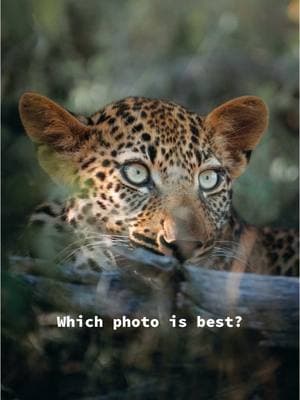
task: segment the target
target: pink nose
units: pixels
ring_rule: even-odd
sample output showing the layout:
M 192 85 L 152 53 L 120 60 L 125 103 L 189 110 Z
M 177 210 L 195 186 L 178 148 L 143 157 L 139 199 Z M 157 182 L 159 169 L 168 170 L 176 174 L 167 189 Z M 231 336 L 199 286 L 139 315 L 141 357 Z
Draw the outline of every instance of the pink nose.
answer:
M 195 218 L 190 209 L 186 207 L 177 207 L 172 214 L 168 214 L 165 218 L 163 224 L 163 229 L 159 238 L 159 245 L 160 249 L 164 254 L 177 257 L 183 261 L 192 257 L 196 249 L 202 245 L 203 233 L 203 229 L 200 224 L 195 221 Z
M 194 255 L 196 249 L 202 247 L 202 242 L 195 240 L 179 240 L 171 241 L 167 242 L 162 234 L 159 238 L 159 247 L 161 252 L 166 255 L 175 257 L 179 259 L 180 261 L 184 261 L 190 258 Z
M 176 226 L 175 220 L 172 217 L 168 216 L 167 216 L 164 221 L 163 224 L 163 237 L 166 243 L 170 243 L 175 242 L 178 236 L 178 230 Z

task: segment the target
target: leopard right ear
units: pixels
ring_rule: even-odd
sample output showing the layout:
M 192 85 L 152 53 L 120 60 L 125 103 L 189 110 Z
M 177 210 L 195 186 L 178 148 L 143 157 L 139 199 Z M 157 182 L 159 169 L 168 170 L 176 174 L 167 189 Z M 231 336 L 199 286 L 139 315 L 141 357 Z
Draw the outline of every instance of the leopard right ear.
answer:
M 263 100 L 255 96 L 243 96 L 226 102 L 213 110 L 205 119 L 205 127 L 214 152 L 227 168 L 233 178 L 237 178 L 246 168 L 251 152 L 257 145 L 261 139 L 268 125 L 268 109 Z
M 70 152 L 78 150 L 82 143 L 89 139 L 91 133 L 91 129 L 82 123 L 67 111 L 51 100 L 39 94 L 32 92 L 26 92 L 21 96 L 19 103 L 19 109 L 21 120 L 26 131 L 30 138 L 35 142 L 39 144 L 47 144 L 53 149 L 58 152 Z

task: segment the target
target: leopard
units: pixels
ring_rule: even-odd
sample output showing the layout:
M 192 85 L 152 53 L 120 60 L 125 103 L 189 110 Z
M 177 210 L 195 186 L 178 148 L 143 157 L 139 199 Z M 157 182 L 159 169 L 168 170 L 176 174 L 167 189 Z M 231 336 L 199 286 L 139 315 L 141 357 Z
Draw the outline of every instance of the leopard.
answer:
M 79 115 L 69 111 L 48 98 L 35 92 L 25 92 L 20 99 L 19 106 L 20 117 L 26 133 L 36 146 L 40 165 L 57 185 L 68 188 L 68 194 L 64 200 L 45 203 L 37 207 L 31 218 L 30 225 L 38 229 L 37 251 L 46 250 L 58 255 L 60 243 L 59 232 L 64 231 L 77 243 L 69 258 L 78 268 L 105 269 L 104 256 L 112 257 L 110 250 L 122 246 L 128 249 L 141 248 L 163 257 L 172 257 L 182 264 L 189 263 L 200 267 L 238 272 L 274 275 L 297 276 L 299 269 L 298 248 L 299 244 L 297 231 L 293 229 L 258 227 L 243 220 L 234 209 L 232 200 L 234 182 L 246 170 L 254 150 L 267 130 L 269 117 L 268 107 L 260 97 L 247 95 L 229 100 L 213 109 L 203 117 L 172 101 L 142 97 L 128 97 L 111 103 L 89 116 Z M 44 233 L 47 238 L 59 237 L 52 246 L 47 242 L 41 242 Z

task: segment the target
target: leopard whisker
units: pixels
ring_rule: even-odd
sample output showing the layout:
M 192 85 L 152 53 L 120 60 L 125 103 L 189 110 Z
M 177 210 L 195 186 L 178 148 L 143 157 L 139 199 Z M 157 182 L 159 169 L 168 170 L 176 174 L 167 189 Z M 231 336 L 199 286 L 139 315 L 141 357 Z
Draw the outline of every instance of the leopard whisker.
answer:
M 118 235 L 100 234 L 96 233 L 98 234 L 90 234 L 84 237 L 75 240 L 71 243 L 70 243 L 63 249 L 61 251 L 57 256 L 56 259 L 58 259 L 61 257 L 73 246 L 77 244 L 83 244 L 87 241 L 92 239 L 96 239 L 98 240 L 102 238 L 104 236 L 105 240 L 109 239 L 113 242 L 119 241 L 118 242 L 119 244 L 122 240 L 125 243 L 129 242 L 128 241 L 128 236 L 126 235 Z
M 233 252 L 223 251 L 219 250 L 210 255 L 212 256 L 210 257 L 216 257 L 214 258 L 221 257 L 227 258 L 238 261 L 244 264 L 247 268 L 251 266 L 250 265 L 246 257 L 243 257 L 243 254 L 236 254 Z
M 108 248 L 107 244 L 107 240 L 98 240 L 94 242 L 90 242 L 83 245 L 74 249 L 61 260 L 62 264 L 63 263 L 69 260 L 72 256 L 80 251 L 84 251 L 85 249 L 89 249 L 95 247 L 101 247 L 101 245 L 103 249 L 107 249 Z M 125 241 L 115 240 L 114 243 L 114 245 L 118 244 L 124 247 L 125 246 L 129 247 L 127 243 Z

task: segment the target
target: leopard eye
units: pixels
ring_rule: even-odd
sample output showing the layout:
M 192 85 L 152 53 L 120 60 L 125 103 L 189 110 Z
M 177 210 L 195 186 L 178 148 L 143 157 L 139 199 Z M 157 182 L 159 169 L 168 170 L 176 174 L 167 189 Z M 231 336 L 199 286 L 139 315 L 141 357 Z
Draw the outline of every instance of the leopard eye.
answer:
M 130 183 L 137 186 L 142 186 L 147 184 L 149 180 L 150 176 L 149 172 L 146 166 L 142 164 L 136 163 L 132 163 L 128 164 L 125 164 L 122 169 L 123 177 Z
M 199 174 L 199 184 L 200 188 L 204 191 L 209 191 L 216 188 L 220 183 L 221 179 L 220 180 L 220 175 L 217 171 L 213 170 L 207 170 Z

